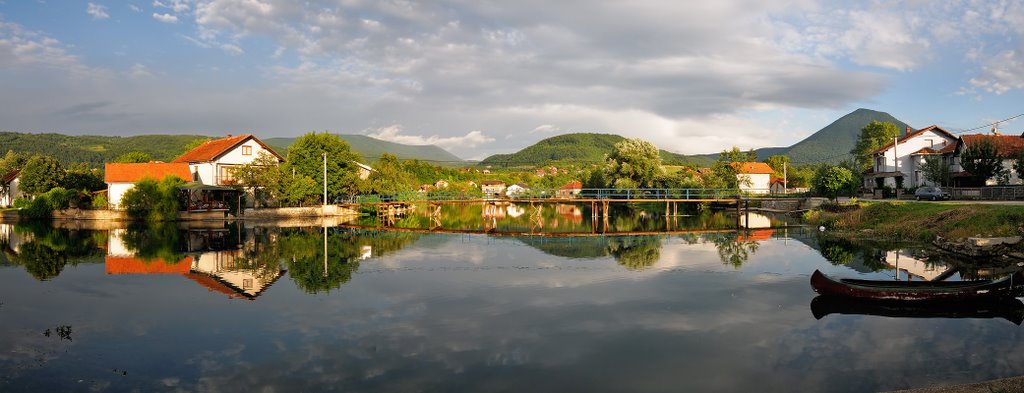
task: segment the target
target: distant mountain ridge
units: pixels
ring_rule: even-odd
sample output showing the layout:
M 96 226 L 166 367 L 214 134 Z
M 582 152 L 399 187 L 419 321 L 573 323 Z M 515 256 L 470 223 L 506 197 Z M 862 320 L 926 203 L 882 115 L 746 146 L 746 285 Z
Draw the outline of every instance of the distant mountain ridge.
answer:
M 52 156 L 65 165 L 83 162 L 87 163 L 92 167 L 102 168 L 105 162 L 110 162 L 124 153 L 136 151 L 147 153 L 155 160 L 168 162 L 184 152 L 185 146 L 194 140 L 208 137 L 200 135 L 169 135 L 163 134 L 128 136 L 124 137 L 88 135 L 74 136 L 52 133 L 37 134 L 10 132 L 0 132 L 0 154 L 4 154 L 9 150 L 30 154 L 40 154 Z
M 400 159 L 405 160 L 415 159 L 430 162 L 437 165 L 448 166 L 464 165 L 465 161 L 451 153 L 435 145 L 410 145 L 381 140 L 364 135 L 352 134 L 337 134 L 337 136 L 346 141 L 352 150 L 358 153 L 365 160 L 372 163 L 377 161 L 383 153 L 393 154 Z M 298 138 L 268 138 L 262 140 L 283 155 L 286 155 L 287 149 Z
M 508 154 L 496 154 L 484 159 L 479 165 L 498 167 L 542 166 L 551 163 L 599 163 L 603 161 L 606 155 L 612 152 L 615 144 L 627 138 L 613 134 L 587 133 L 571 133 L 550 137 L 542 140 L 517 152 Z M 685 156 L 660 149 L 662 160 L 674 162 L 692 160 Z

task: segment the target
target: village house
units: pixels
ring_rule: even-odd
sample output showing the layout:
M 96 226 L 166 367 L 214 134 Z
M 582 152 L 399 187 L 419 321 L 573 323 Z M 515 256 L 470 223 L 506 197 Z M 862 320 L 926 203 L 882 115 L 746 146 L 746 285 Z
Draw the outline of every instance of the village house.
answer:
M 582 190 L 582 182 L 573 180 L 560 187 L 556 191 L 556 196 L 562 198 L 572 198 L 578 195 Z
M 785 194 L 789 192 L 786 180 L 779 178 L 771 178 L 770 185 L 770 194 Z
M 447 180 L 440 179 L 434 183 L 434 187 L 440 189 L 445 189 L 449 187 L 449 182 L 445 181 Z
M 149 178 L 158 181 L 168 176 L 174 176 L 186 181 L 193 178 L 188 164 L 180 163 L 148 162 L 150 163 L 105 163 L 105 180 L 107 185 L 108 205 L 110 209 L 120 209 L 123 196 L 129 190 L 133 188 L 135 183 L 145 178 Z
M 988 142 L 995 148 L 998 154 L 1002 159 L 1002 166 L 1007 175 L 1005 185 L 1019 185 L 1024 183 L 1018 174 L 1014 171 L 1013 166 L 1017 157 L 1024 152 L 1024 135 L 1003 135 L 994 130 L 992 134 L 980 134 L 962 135 L 951 150 L 950 167 L 952 181 L 954 186 L 972 187 L 986 185 L 990 186 L 999 184 L 999 179 L 989 178 L 982 185 L 963 169 L 961 159 L 966 149 L 979 143 Z
M 434 188 L 434 186 L 429 184 L 423 184 L 418 188 L 418 192 L 424 193 L 432 191 Z
M 935 185 L 926 179 L 922 171 L 926 157 L 940 154 L 944 149 L 949 148 L 957 142 L 957 137 L 935 125 L 913 131 L 908 128 L 906 135 L 884 146 L 873 153 L 873 166 L 863 174 L 865 188 L 880 188 L 888 186 L 894 188 L 910 188 L 927 185 Z
M 505 192 L 506 196 L 512 197 L 517 196 L 528 190 L 526 186 L 520 183 L 517 183 L 512 185 L 508 186 Z
M 761 162 L 735 162 L 731 164 L 736 171 L 736 174 L 739 191 L 754 194 L 767 194 L 770 190 L 770 182 L 771 176 L 774 172 L 768 164 Z
M 357 177 L 362 180 L 367 180 L 371 173 L 377 171 L 369 166 L 365 164 L 354 161 L 351 162 L 357 166 Z
M 187 181 L 194 181 L 206 185 L 212 185 L 216 186 L 237 184 L 234 175 L 234 167 L 250 164 L 261 154 L 269 154 L 280 162 L 284 162 L 285 158 L 251 134 L 233 136 L 229 134 L 226 138 L 207 141 L 176 158 L 172 163 L 183 163 L 187 164 L 192 175 Z
M 20 171 L 16 170 L 13 170 L 3 175 L 0 179 L 0 208 L 4 208 L 13 206 L 14 201 L 23 195 L 19 188 L 20 188 Z
M 502 181 L 496 180 L 486 180 L 481 182 L 481 190 L 484 195 L 490 197 L 499 197 L 504 194 L 506 188 L 506 184 Z

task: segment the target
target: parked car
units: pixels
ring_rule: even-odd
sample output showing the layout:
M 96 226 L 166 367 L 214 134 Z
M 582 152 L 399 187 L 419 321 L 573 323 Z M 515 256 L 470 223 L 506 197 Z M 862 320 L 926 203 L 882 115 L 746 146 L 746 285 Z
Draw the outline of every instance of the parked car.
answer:
M 938 200 L 950 200 L 950 194 L 944 191 L 939 187 L 919 187 L 915 192 L 915 196 L 917 200 L 929 200 L 933 201 Z

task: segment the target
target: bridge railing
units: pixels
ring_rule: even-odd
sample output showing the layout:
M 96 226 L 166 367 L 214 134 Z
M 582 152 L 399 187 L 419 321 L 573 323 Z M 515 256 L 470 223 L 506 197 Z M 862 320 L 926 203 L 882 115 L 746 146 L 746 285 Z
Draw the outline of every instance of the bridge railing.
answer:
M 354 203 L 402 203 L 505 200 L 511 201 L 522 200 L 542 200 L 546 199 L 557 200 L 589 199 L 606 200 L 688 200 L 731 199 L 768 194 L 768 190 L 750 190 L 738 191 L 734 189 L 715 189 L 693 188 L 673 189 L 657 188 L 619 189 L 599 188 L 568 189 L 529 189 L 510 194 L 503 193 L 487 194 L 479 190 L 461 191 L 435 190 L 427 192 L 403 192 L 394 194 L 356 195 L 349 200 Z

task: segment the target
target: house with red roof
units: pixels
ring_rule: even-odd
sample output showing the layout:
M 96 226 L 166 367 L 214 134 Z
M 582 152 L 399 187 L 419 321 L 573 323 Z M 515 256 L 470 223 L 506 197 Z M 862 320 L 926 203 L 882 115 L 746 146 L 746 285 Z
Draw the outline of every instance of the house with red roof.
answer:
M 934 184 L 926 179 L 922 170 L 927 156 L 941 156 L 941 151 L 952 147 L 958 141 L 956 136 L 936 125 L 931 126 L 913 131 L 908 127 L 905 135 L 878 149 L 873 154 L 873 167 L 864 173 L 864 188 L 880 188 L 884 186 L 910 188 Z
M 22 196 L 20 189 L 19 191 L 20 181 L 20 170 L 13 170 L 1 176 L 0 179 L 0 208 L 11 207 L 16 199 Z
M 736 171 L 737 180 L 740 191 L 755 194 L 769 194 L 771 177 L 774 172 L 772 168 L 767 164 L 763 162 L 735 162 L 730 164 Z
M 1019 174 L 1012 169 L 1017 156 L 1024 153 L 1024 135 L 1003 135 L 995 131 L 991 134 L 980 134 L 962 135 L 952 149 L 948 149 L 947 153 L 952 156 L 950 169 L 954 185 L 973 187 L 971 186 L 994 185 L 999 184 L 999 179 L 990 178 L 985 180 L 983 184 L 964 170 L 962 166 L 961 159 L 966 149 L 981 143 L 988 142 L 995 148 L 1002 160 L 1003 169 L 1007 172 L 1006 184 L 1013 185 L 1024 184 Z
M 172 163 L 182 163 L 187 165 L 192 176 L 189 180 L 208 185 L 218 186 L 223 185 L 233 185 L 237 183 L 234 176 L 234 167 L 250 164 L 262 154 L 268 155 L 280 162 L 284 162 L 285 158 L 263 142 L 251 134 L 233 136 L 229 134 L 227 137 L 214 140 L 209 140 L 176 158 Z
M 574 180 L 560 187 L 556 191 L 556 196 L 562 198 L 570 198 L 574 197 L 579 194 L 582 190 L 582 182 Z
M 111 209 L 119 209 L 124 193 L 133 188 L 135 183 L 145 178 L 150 178 L 158 181 L 167 176 L 174 176 L 186 181 L 192 178 L 187 164 L 179 163 L 150 162 L 148 163 L 105 163 L 105 180 L 108 187 L 108 204 Z

